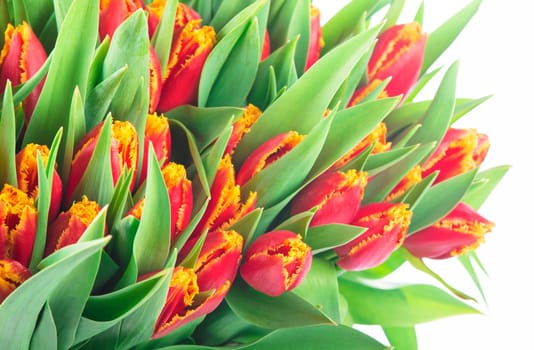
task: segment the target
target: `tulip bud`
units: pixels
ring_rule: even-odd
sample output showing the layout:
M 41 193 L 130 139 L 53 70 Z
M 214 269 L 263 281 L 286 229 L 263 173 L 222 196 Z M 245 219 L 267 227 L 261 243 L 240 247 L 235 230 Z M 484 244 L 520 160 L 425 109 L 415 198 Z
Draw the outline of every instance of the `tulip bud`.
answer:
M 200 15 L 194 10 L 190 7 L 185 4 L 180 2 L 177 7 L 175 17 L 175 23 L 173 33 L 174 39 L 180 33 L 183 28 L 189 21 L 201 19 Z M 153 0 L 150 4 L 146 5 L 146 10 L 148 13 L 148 22 L 149 34 L 151 38 L 155 32 L 163 14 L 166 2 L 166 0 Z
M 429 159 L 423 164 L 422 171 L 423 178 L 436 171 L 440 171 L 435 181 L 437 183 L 466 172 L 479 166 L 486 156 L 489 147 L 489 143 L 486 135 L 478 134 L 475 129 L 461 129 L 449 128 L 441 142 Z
M 258 120 L 262 113 L 260 109 L 250 103 L 245 109 L 245 111 L 241 117 L 235 121 L 232 127 L 232 133 L 228 142 L 224 153 L 232 155 L 235 148 L 244 135 L 248 133 L 253 124 Z
M 246 184 L 253 176 L 270 165 L 290 151 L 300 143 L 305 137 L 294 131 L 290 131 L 273 137 L 265 142 L 250 154 L 244 162 L 241 167 L 236 178 L 237 184 L 242 185 Z
M 178 106 L 188 104 L 197 104 L 197 99 L 201 73 L 204 64 L 215 43 L 216 38 L 214 29 L 209 26 L 204 26 L 200 27 L 200 20 L 192 20 L 187 23 L 174 41 L 171 52 L 166 71 L 163 75 L 163 84 L 160 99 L 157 110 L 160 112 L 166 112 Z
M 315 212 L 309 226 L 314 226 L 337 223 L 338 224 L 350 224 L 355 218 L 359 208 L 364 193 L 364 189 L 367 183 L 367 173 L 350 170 L 346 172 L 326 172 L 303 189 L 293 200 L 291 206 L 291 216 L 311 209 L 317 206 L 317 211 Z
M 240 272 L 241 276 L 250 286 L 259 291 L 270 296 L 278 296 L 297 287 L 307 274 L 311 266 L 312 260 L 311 248 L 304 243 L 298 235 L 290 231 L 281 230 L 266 233 L 257 238 L 250 246 L 246 253 Z
M 0 304 L 19 286 L 26 280 L 31 277 L 31 273 L 25 266 L 21 265 L 18 261 L 9 259 L 0 259 Z
M 45 252 L 45 256 L 46 256 L 66 246 L 76 243 L 100 211 L 100 207 L 96 202 L 88 200 L 88 198 L 84 196 L 81 201 L 72 203 L 74 204 L 66 211 L 61 212 L 53 222 L 48 226 L 47 241 Z
M 148 158 L 149 143 L 152 143 L 156 157 L 163 167 L 168 162 L 171 151 L 171 134 L 168 119 L 162 115 L 158 116 L 156 113 L 147 115 L 145 126 L 144 137 L 143 158 L 140 176 L 139 177 L 139 183 L 142 183 L 146 178 Z
M 29 79 L 40 69 L 47 59 L 47 54 L 39 40 L 30 27 L 25 21 L 21 24 L 15 27 L 8 23 L 5 33 L 4 45 L 0 54 L 0 88 L 3 92 L 9 79 L 14 87 L 25 82 Z M 23 108 L 25 116 L 25 124 L 27 125 L 30 119 L 42 89 L 44 80 L 37 85 L 23 102 Z
M 412 213 L 408 209 L 408 204 L 400 204 L 383 202 L 370 204 L 360 208 L 353 225 L 367 228 L 367 230 L 353 240 L 339 247 L 335 248 L 338 258 L 337 265 L 346 270 L 364 270 L 377 266 L 386 260 L 392 252 L 402 245 L 411 219 Z
M 116 29 L 133 13 L 138 9 L 143 7 L 143 2 L 140 0 L 100 0 L 99 27 L 99 31 L 100 39 L 104 39 L 107 34 L 111 38 Z
M 32 255 L 36 232 L 37 216 L 37 211 L 34 204 L 34 200 L 22 191 L 6 183 L 0 192 L 0 259 L 11 259 L 16 260 L 24 266 L 28 266 Z
M 306 63 L 305 66 L 305 70 L 307 70 L 319 59 L 321 50 L 324 45 L 324 41 L 322 36 L 322 32 L 320 20 L 320 9 L 310 4 L 310 33 L 308 50 Z
M 451 212 L 434 224 L 428 227 L 414 233 L 407 237 L 404 243 L 404 247 L 413 255 L 421 258 L 425 257 L 435 259 L 443 259 L 460 255 L 470 250 L 476 249 L 480 244 L 484 242 L 484 235 L 493 229 L 494 224 L 483 217 L 467 204 L 460 202 Z
M 45 167 L 48 161 L 49 151 L 47 145 L 40 145 L 29 143 L 16 155 L 16 163 L 18 188 L 24 192 L 35 201 L 38 195 L 38 180 L 37 157 L 37 152 L 39 152 Z M 63 189 L 62 182 L 57 170 L 54 170 L 53 174 L 50 204 L 48 219 L 50 220 L 56 217 L 60 209 Z

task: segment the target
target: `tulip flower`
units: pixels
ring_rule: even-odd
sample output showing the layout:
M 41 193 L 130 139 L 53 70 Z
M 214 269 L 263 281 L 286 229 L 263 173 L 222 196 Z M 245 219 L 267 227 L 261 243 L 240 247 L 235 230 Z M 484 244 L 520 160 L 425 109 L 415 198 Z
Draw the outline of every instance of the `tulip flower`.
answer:
M 256 192 L 249 193 L 246 201 L 242 202 L 240 185 L 236 185 L 234 168 L 229 155 L 225 155 L 221 161 L 218 168 L 213 182 L 210 191 L 211 198 L 205 212 L 193 232 L 192 237 L 199 236 L 205 229 L 209 232 L 228 228 L 234 223 L 251 211 L 254 207 L 256 202 Z
M 309 225 L 314 226 L 337 223 L 338 224 L 350 224 L 355 218 L 359 208 L 364 193 L 364 189 L 367 183 L 367 174 L 352 169 L 346 172 L 336 171 L 329 171 L 319 177 L 303 189 L 293 200 L 291 204 L 291 215 L 306 211 L 316 207 L 317 209 Z
M 82 201 L 74 202 L 72 205 L 67 211 L 61 212 L 53 222 L 48 225 L 47 242 L 45 250 L 45 256 L 46 256 L 66 246 L 76 243 L 97 215 L 101 208 L 95 201 L 91 201 L 84 195 L 81 200 Z
M 178 106 L 186 104 L 196 104 L 201 72 L 204 64 L 215 43 L 216 38 L 214 29 L 209 26 L 200 26 L 200 20 L 192 20 L 187 23 L 174 41 L 171 52 L 166 71 L 163 75 L 163 83 L 160 100 L 157 109 L 160 112 L 166 112 Z
M 111 38 L 116 29 L 133 13 L 138 9 L 143 7 L 143 0 L 100 0 L 99 27 L 99 34 L 101 39 L 104 39 L 107 34 Z
M 141 183 L 146 179 L 147 166 L 148 162 L 148 157 L 149 143 L 152 143 L 156 157 L 163 167 L 169 160 L 171 149 L 171 136 L 169 123 L 167 118 L 163 115 L 158 115 L 155 113 L 147 115 L 144 134 L 143 160 L 138 182 Z
M 9 259 L 0 259 L 0 304 L 20 285 L 26 280 L 31 277 L 31 272 L 25 266 L 21 265 L 18 261 Z
M 22 191 L 5 183 L 0 193 L 0 259 L 11 259 L 16 260 L 24 266 L 28 266 L 32 255 L 36 232 L 37 216 L 37 211 L 35 207 L 34 200 Z
M 117 182 L 120 175 L 125 168 L 133 171 L 133 178 L 135 178 L 137 168 L 138 154 L 138 139 L 136 131 L 133 125 L 127 121 L 122 121 L 114 120 L 112 126 L 111 147 L 110 151 L 111 159 L 111 171 L 114 184 Z M 72 162 L 70 175 L 68 181 L 66 193 L 66 198 L 68 202 L 84 174 L 93 154 L 104 122 L 101 122 L 84 136 L 77 146 L 74 155 Z M 132 180 L 130 189 L 133 189 L 134 183 Z
M 324 41 L 322 35 L 321 25 L 320 20 L 320 10 L 316 7 L 310 4 L 310 33 L 308 50 L 306 62 L 305 66 L 305 70 L 307 70 L 319 59 L 321 50 L 324 45 Z
M 37 157 L 37 151 L 41 155 L 43 163 L 46 166 L 49 154 L 49 150 L 47 146 L 30 143 L 17 153 L 16 158 L 17 180 L 18 188 L 24 192 L 30 197 L 35 200 L 37 199 L 38 191 L 38 180 Z M 60 209 L 63 189 L 62 181 L 56 169 L 53 173 L 51 197 L 48 218 L 52 219 L 56 217 Z
M 425 47 L 427 38 L 427 34 L 422 32 L 421 26 L 416 22 L 396 25 L 387 29 L 378 37 L 377 42 L 369 61 L 367 69 L 369 85 L 376 86 L 390 77 L 391 79 L 384 90 L 384 96 L 397 96 L 401 95 L 406 96 L 415 84 L 419 76 L 423 62 Z M 354 105 L 355 101 L 359 100 L 368 93 L 370 89 L 364 87 L 357 90 L 349 103 L 350 106 Z
M 385 201 L 390 201 L 401 196 L 401 195 L 405 194 L 408 189 L 412 186 L 418 183 L 422 180 L 422 171 L 420 165 L 417 165 L 411 169 L 404 177 L 390 192 Z
M 363 206 L 359 211 L 353 225 L 367 228 L 367 230 L 353 240 L 339 247 L 334 249 L 339 258 L 336 264 L 346 270 L 364 270 L 377 266 L 386 260 L 394 250 L 401 246 L 405 238 L 412 214 L 408 209 L 408 204 L 402 204 L 382 202 L 383 203 L 374 203 Z
M 260 109 L 250 103 L 245 109 L 245 111 L 241 117 L 235 121 L 232 127 L 232 133 L 228 142 L 224 153 L 232 155 L 235 148 L 243 137 L 243 136 L 249 132 L 252 126 L 258 119 L 262 113 Z
M 305 137 L 294 131 L 289 131 L 273 137 L 266 141 L 250 154 L 241 166 L 236 178 L 236 182 L 240 185 L 244 185 L 256 174 L 270 165 L 290 151 L 300 143 Z
M 440 171 L 435 181 L 437 183 L 466 172 L 479 166 L 485 158 L 489 148 L 489 143 L 486 135 L 477 133 L 475 129 L 461 129 L 449 128 L 444 137 L 434 152 L 427 161 L 423 164 L 422 171 L 423 178 L 436 171 Z
M 285 292 L 289 291 L 298 286 L 307 274 L 311 266 L 312 259 L 311 248 L 302 241 L 300 236 L 290 231 L 284 230 L 278 230 L 265 233 L 256 239 L 250 246 L 245 255 L 240 271 L 241 277 L 253 288 L 269 296 L 278 296 Z
M 189 21 L 201 19 L 200 15 L 193 9 L 185 4 L 180 2 L 177 7 L 176 12 L 175 19 L 175 23 L 173 32 L 175 37 L 180 33 L 183 28 Z M 163 14 L 164 8 L 165 8 L 166 0 L 154 0 L 145 7 L 148 14 L 148 22 L 149 34 L 151 38 L 155 32 Z
M 391 147 L 391 143 L 386 141 L 387 128 L 385 123 L 382 122 L 377 125 L 377 127 L 372 131 L 363 139 L 332 166 L 333 169 L 338 169 L 342 167 L 358 156 L 360 153 L 372 145 L 371 154 L 376 154 L 388 151 Z
M 235 278 L 241 257 L 243 239 L 236 231 L 217 231 L 208 234 L 202 248 L 196 263 L 193 269 L 177 266 L 173 272 L 165 304 L 156 323 L 153 338 L 163 337 L 179 327 L 195 319 L 211 312 L 222 302 Z M 184 249 L 188 249 L 187 245 Z
M 162 86 L 162 78 L 161 65 L 155 50 L 153 46 L 149 44 L 149 112 L 152 113 L 154 112 L 159 102 Z
M 484 237 L 486 233 L 490 232 L 494 224 L 483 217 L 467 204 L 460 202 L 451 212 L 434 224 L 428 227 L 414 233 L 407 237 L 404 243 L 404 247 L 413 255 L 422 258 L 443 259 L 460 255 L 468 251 L 476 249 L 480 244 L 484 242 Z
M 10 24 L 7 25 L 4 36 L 4 44 L 0 56 L 0 88 L 3 92 L 9 79 L 14 87 L 25 82 L 29 79 L 40 69 L 47 59 L 47 54 L 41 43 L 28 24 L 24 21 L 19 25 L 14 27 Z M 25 116 L 25 124 L 28 124 L 41 92 L 44 82 L 44 80 L 37 85 L 23 102 L 23 108 Z

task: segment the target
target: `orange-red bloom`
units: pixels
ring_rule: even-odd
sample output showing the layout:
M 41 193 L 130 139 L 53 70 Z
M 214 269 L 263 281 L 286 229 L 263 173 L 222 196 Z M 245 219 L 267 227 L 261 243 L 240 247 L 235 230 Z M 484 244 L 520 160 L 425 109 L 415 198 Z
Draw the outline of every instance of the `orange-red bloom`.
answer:
M 0 259 L 11 259 L 16 260 L 25 266 L 28 266 L 32 254 L 36 231 L 37 217 L 37 213 L 33 199 L 29 197 L 22 191 L 5 183 L 0 193 Z
M 26 21 L 21 24 L 15 27 L 10 24 L 7 25 L 4 36 L 4 45 L 0 54 L 0 88 L 3 92 L 9 79 L 14 87 L 25 82 L 33 76 L 41 67 L 47 59 L 47 54 L 39 40 Z M 23 102 L 23 106 L 25 117 L 25 123 L 28 123 L 32 114 L 41 92 L 44 80 L 37 85 Z
M 174 30 L 173 31 L 173 37 L 176 38 L 180 33 L 183 28 L 189 21 L 201 19 L 200 15 L 194 10 L 190 7 L 183 3 L 179 3 L 176 10 Z M 166 0 L 155 0 L 148 4 L 145 8 L 148 14 L 148 22 L 149 34 L 151 38 L 155 32 L 163 14 L 164 8 L 165 8 Z
M 250 103 L 245 109 L 245 111 L 241 117 L 235 121 L 232 127 L 232 133 L 228 142 L 224 153 L 232 155 L 235 148 L 243 137 L 243 136 L 249 132 L 252 126 L 258 119 L 262 113 L 260 109 Z
M 320 9 L 310 4 L 310 33 L 308 49 L 307 57 L 305 66 L 305 70 L 307 70 L 319 59 L 321 50 L 324 45 L 320 20 Z
M 253 288 L 265 294 L 272 296 L 278 296 L 287 291 L 291 290 L 299 285 L 310 269 L 312 260 L 311 248 L 302 241 L 300 236 L 290 231 L 282 230 L 277 230 L 266 233 L 257 238 L 250 246 L 246 253 L 243 263 L 240 270 L 241 277 Z
M 250 154 L 241 166 L 236 178 L 236 182 L 240 185 L 244 185 L 255 175 L 260 171 L 279 159 L 294 148 L 303 140 L 304 136 L 294 131 L 289 131 L 273 137 L 266 141 Z
M 484 235 L 493 229 L 494 224 L 483 217 L 467 204 L 460 202 L 451 212 L 434 224 L 430 226 L 412 234 L 405 239 L 404 246 L 413 255 L 422 258 L 442 259 L 460 255 L 467 251 L 476 249 L 480 244 L 484 242 Z
M 482 163 L 489 149 L 489 143 L 486 135 L 477 133 L 475 129 L 461 129 L 449 128 L 442 141 L 428 160 L 423 164 L 422 171 L 423 178 L 436 171 L 440 171 L 435 182 L 437 183 L 468 171 L 477 167 Z
M 139 178 L 139 183 L 142 183 L 146 179 L 146 175 L 148 162 L 148 157 L 149 143 L 152 143 L 155 154 L 161 166 L 164 166 L 169 160 L 171 149 L 171 135 L 168 120 L 164 115 L 158 115 L 154 113 L 147 115 L 144 133 L 143 161 Z
M 369 204 L 360 208 L 356 219 L 353 223 L 354 225 L 367 228 L 368 229 L 359 236 L 345 245 L 335 248 L 335 251 L 339 257 L 337 264 L 342 268 L 348 270 L 363 270 L 377 266 L 386 260 L 392 252 L 402 245 L 410 222 L 412 213 L 408 209 L 408 204 L 400 204 L 383 202 Z
M 174 269 L 165 305 L 156 323 L 153 338 L 163 337 L 179 327 L 197 318 L 213 311 L 222 301 L 226 295 L 236 275 L 240 260 L 243 244 L 243 238 L 235 231 L 217 231 L 208 234 L 195 265 L 193 269 L 178 266 Z M 186 246 L 185 251 L 191 248 Z
M 359 172 L 355 170 L 350 170 L 346 172 L 337 171 L 333 172 L 329 171 L 322 175 L 307 186 L 293 199 L 291 206 L 291 215 L 306 211 L 316 207 L 318 207 L 309 225 L 314 226 L 337 223 L 340 224 L 350 224 L 355 218 L 359 208 L 364 193 L 364 189 L 367 183 L 367 174 L 363 172 Z
M 154 112 L 159 102 L 162 86 L 162 78 L 161 65 L 159 59 L 153 46 L 149 44 L 149 112 L 152 113 Z
M 17 153 L 16 158 L 17 180 L 18 188 L 36 201 L 38 193 L 38 180 L 37 157 L 37 152 L 39 152 L 45 167 L 48 161 L 49 151 L 47 145 L 39 145 L 30 143 Z M 56 169 L 53 173 L 50 204 L 48 218 L 52 219 L 56 217 L 61 206 L 61 202 L 63 189 L 62 181 Z
M 25 266 L 21 265 L 18 261 L 9 259 L 0 259 L 0 304 L 20 285 L 26 280 L 31 277 L 31 273 Z
M 160 112 L 165 112 L 181 105 L 190 104 L 196 104 L 201 73 L 204 64 L 215 43 L 215 32 L 213 28 L 209 26 L 200 26 L 201 20 L 190 20 L 183 28 L 174 41 L 166 71 L 163 74 L 163 85 L 160 100 L 157 109 Z
M 115 31 L 126 19 L 129 16 L 138 9 L 143 7 L 143 1 L 139 0 L 100 0 L 99 29 L 99 35 L 102 40 L 107 34 L 111 38 Z
M 422 180 L 422 171 L 420 165 L 416 165 L 416 166 L 412 168 L 398 184 L 391 190 L 389 195 L 387 196 L 386 201 L 390 201 L 406 193 L 407 190 L 412 186 L 418 183 Z
M 76 243 L 99 212 L 101 208 L 96 202 L 88 200 L 88 198 L 84 196 L 81 201 L 73 203 L 71 207 L 67 211 L 61 212 L 55 220 L 48 226 L 47 237 L 47 242 L 45 250 L 45 256 L 50 254 L 68 245 Z

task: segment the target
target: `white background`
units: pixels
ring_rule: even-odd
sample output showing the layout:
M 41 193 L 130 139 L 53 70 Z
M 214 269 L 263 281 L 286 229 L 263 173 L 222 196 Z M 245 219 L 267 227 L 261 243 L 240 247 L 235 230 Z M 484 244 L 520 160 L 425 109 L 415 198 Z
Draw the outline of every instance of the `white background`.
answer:
M 485 0 L 474 18 L 435 66 L 448 65 L 457 60 L 461 61 L 457 93 L 459 97 L 476 98 L 493 94 L 491 99 L 465 116 L 455 127 L 473 127 L 490 136 L 491 147 L 482 169 L 505 164 L 513 166 L 479 212 L 497 225 L 486 237 L 486 242 L 476 251 L 489 275 L 482 275 L 482 283 L 487 299 L 487 305 L 482 301 L 479 307 L 484 315 L 457 316 L 417 326 L 420 350 L 471 349 L 534 349 L 533 335 L 534 295 L 532 286 L 533 272 L 532 254 L 534 242 L 532 223 L 534 216 L 532 201 L 534 197 L 534 180 L 530 174 L 532 161 L 534 114 L 531 106 L 534 101 L 532 84 L 534 79 L 533 68 L 534 29 L 531 24 L 532 11 L 527 10 L 528 0 Z M 426 0 L 423 30 L 430 32 L 468 3 L 468 0 Z M 447 260 L 433 264 L 454 286 L 473 295 L 479 296 L 457 261 Z M 345 0 L 313 0 L 314 4 L 322 10 L 323 23 L 349 1 Z M 413 18 L 420 1 L 407 0 L 402 19 L 409 21 Z M 403 278 L 420 281 L 421 274 L 409 271 L 404 273 Z M 374 336 L 381 337 L 382 333 L 378 332 Z

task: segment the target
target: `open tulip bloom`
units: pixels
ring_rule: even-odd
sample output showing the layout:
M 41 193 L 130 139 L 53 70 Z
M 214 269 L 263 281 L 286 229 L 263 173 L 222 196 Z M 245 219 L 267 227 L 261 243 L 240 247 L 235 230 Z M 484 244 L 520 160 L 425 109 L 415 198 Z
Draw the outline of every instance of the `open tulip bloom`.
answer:
M 390 349 L 417 349 L 416 325 L 446 317 L 479 312 L 477 301 L 439 276 L 439 265 L 459 259 L 480 291 L 477 249 L 495 224 L 481 212 L 481 206 L 508 170 L 508 165 L 483 169 L 491 138 L 475 128 L 456 128 L 454 123 L 488 98 L 456 96 L 457 61 L 435 69 L 434 64 L 476 13 L 481 0 L 473 0 L 431 33 L 426 30 L 423 7 L 401 22 L 404 1 L 352 1 L 327 21 L 311 0 L 183 0 L 9 0 L 0 2 L 1 49 L 0 64 L 0 349 Z M 434 284 L 390 283 L 393 272 L 407 268 L 435 279 Z M 383 327 L 384 337 L 379 339 L 357 330 L 359 324 Z M 431 98 L 422 97 L 420 91 L 431 81 L 438 83 Z

